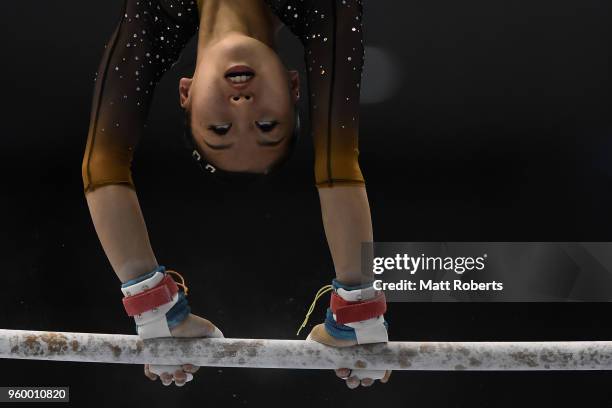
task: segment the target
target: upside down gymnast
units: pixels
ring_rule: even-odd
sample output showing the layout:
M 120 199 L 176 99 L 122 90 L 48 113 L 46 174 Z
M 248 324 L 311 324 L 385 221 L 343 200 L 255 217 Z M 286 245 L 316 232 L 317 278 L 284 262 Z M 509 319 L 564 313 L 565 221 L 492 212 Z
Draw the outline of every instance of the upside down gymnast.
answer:
M 360 269 L 360 245 L 373 240 L 370 211 L 364 181 L 358 162 L 359 92 L 363 62 L 362 7 L 360 0 L 146 0 L 125 0 L 121 19 L 106 48 L 96 80 L 90 125 L 82 170 L 86 198 L 97 234 L 111 265 L 122 283 L 123 301 L 127 313 L 135 319 L 138 334 L 144 339 L 160 337 L 222 337 L 221 331 L 208 320 L 191 313 L 186 297 L 187 287 L 171 278 L 179 274 L 160 265 L 153 253 L 131 175 L 131 164 L 134 151 L 143 132 L 156 84 L 178 59 L 187 41 L 196 34 L 198 40 L 196 65 L 193 77 L 180 79 L 179 100 L 185 111 L 185 132 L 195 160 L 213 177 L 232 179 L 250 179 L 276 171 L 289 156 L 299 129 L 299 115 L 296 108 L 299 97 L 300 81 L 298 74 L 285 68 L 275 50 L 275 35 L 284 24 L 299 38 L 304 47 L 315 154 L 315 177 L 320 199 L 324 227 L 334 264 L 336 277 L 327 289 L 333 293 L 324 323 L 314 327 L 307 339 L 338 347 L 388 341 L 385 296 L 362 281 Z M 184 385 L 198 368 L 192 365 L 174 366 L 147 366 L 144 374 L 154 381 L 159 376 L 163 384 Z M 340 369 L 335 372 L 351 388 L 372 385 L 377 378 L 386 383 L 391 372 Z

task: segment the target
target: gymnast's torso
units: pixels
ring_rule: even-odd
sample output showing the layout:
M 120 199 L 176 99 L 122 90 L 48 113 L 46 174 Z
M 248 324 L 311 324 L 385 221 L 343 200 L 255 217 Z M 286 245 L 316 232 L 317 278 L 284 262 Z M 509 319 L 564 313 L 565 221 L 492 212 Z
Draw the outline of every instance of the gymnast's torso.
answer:
M 133 187 L 131 168 L 133 154 L 144 131 L 147 116 L 157 83 L 179 58 L 187 42 L 197 33 L 200 21 L 199 6 L 195 0 L 125 0 L 122 16 L 106 48 L 97 76 L 87 143 L 82 169 L 85 191 L 111 184 L 123 184 Z M 364 183 L 358 162 L 359 96 L 363 63 L 362 0 L 265 0 L 266 4 L 303 44 L 307 77 L 310 114 L 315 151 L 315 179 L 318 187 Z

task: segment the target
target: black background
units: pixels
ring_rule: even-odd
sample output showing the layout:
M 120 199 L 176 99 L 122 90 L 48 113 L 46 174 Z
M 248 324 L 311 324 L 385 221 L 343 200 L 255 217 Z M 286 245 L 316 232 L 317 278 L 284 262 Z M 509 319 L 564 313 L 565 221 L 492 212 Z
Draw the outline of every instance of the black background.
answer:
M 430 0 L 422 2 L 371 0 L 365 3 L 366 44 L 386 50 L 397 63 L 394 95 L 382 103 L 362 106 L 361 164 L 367 179 L 377 241 L 612 241 L 612 142 L 610 66 L 610 3 L 603 0 Z M 7 2 L 2 5 L 0 85 L 2 92 L 0 166 L 2 174 L 0 213 L 3 284 L 0 299 L 1 328 L 114 333 L 133 333 L 133 325 L 121 308 L 119 285 L 96 238 L 83 195 L 80 168 L 87 132 L 94 74 L 105 43 L 119 17 L 120 1 Z M 288 170 L 265 186 L 247 191 L 218 187 L 202 177 L 181 150 L 177 79 L 191 72 L 193 47 L 159 86 L 147 134 L 138 151 L 134 171 L 139 194 L 158 260 L 184 274 L 190 286 L 192 310 L 216 322 L 229 337 L 292 338 L 315 291 L 334 275 L 324 236 L 316 191 L 313 185 L 311 140 L 305 136 Z M 330 372 L 229 369 L 201 369 L 194 382 L 181 389 L 148 382 L 140 367 L 3 360 L 0 371 L 0 386 L 70 386 L 73 406 L 330 406 L 492 407 L 541 406 L 612 407 L 612 375 L 605 373 L 395 373 L 388 385 L 350 391 Z M 391 304 L 387 315 L 393 340 L 612 340 L 612 319 L 609 303 L 484 303 L 446 304 Z M 289 67 L 301 67 L 296 41 L 285 34 L 281 42 Z M 311 323 L 319 322 L 324 313 L 321 303 Z M 366 81 L 377 81 L 366 72 Z

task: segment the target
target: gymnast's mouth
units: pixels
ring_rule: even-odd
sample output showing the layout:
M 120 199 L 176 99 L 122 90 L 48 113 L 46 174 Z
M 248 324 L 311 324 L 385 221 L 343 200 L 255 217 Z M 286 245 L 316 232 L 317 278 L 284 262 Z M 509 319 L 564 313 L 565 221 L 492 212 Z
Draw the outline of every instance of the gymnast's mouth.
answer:
M 225 76 L 226 80 L 228 80 L 231 85 L 241 87 L 243 87 L 256 76 L 255 71 L 251 68 L 247 66 L 243 65 L 238 65 L 232 67 L 226 71 Z

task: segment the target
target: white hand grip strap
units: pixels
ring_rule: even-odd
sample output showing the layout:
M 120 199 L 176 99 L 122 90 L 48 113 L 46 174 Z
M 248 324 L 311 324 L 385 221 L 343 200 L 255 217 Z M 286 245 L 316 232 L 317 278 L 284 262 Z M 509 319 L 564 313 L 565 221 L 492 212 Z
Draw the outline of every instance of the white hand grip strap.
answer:
M 127 287 L 122 287 L 121 289 L 124 296 L 133 296 L 141 293 L 149 289 L 156 287 L 164 278 L 165 274 L 161 272 L 156 272 L 153 276 L 140 282 L 131 285 Z
M 385 321 L 383 315 L 370 319 L 358 322 L 349 323 L 345 323 L 345 325 L 354 329 L 358 344 L 384 343 L 388 342 L 388 332 L 384 323 Z
M 388 334 L 387 329 L 384 323 L 384 318 L 382 315 L 377 317 L 357 322 L 349 323 L 345 323 L 345 325 L 354 329 L 358 344 L 364 344 L 388 342 Z M 352 290 L 349 291 L 342 288 L 336 289 L 336 293 L 344 300 L 350 302 L 355 302 L 367 300 L 374 298 L 378 292 L 372 287 L 367 287 L 367 288 Z M 337 316 L 333 313 L 333 317 L 337 322 Z
M 138 334 L 143 339 L 155 338 L 162 337 L 169 337 L 171 336 L 167 321 L 166 314 L 178 301 L 179 297 L 177 292 L 170 302 L 163 304 L 158 307 L 134 316 Z M 121 288 L 124 296 L 128 297 L 140 294 L 159 285 L 165 277 L 165 273 L 158 271 L 150 277 L 140 282 Z
M 167 323 L 167 319 L 165 318 L 156 320 L 144 325 L 137 325 L 137 332 L 141 339 L 145 340 L 146 339 L 165 337 L 171 337 L 171 333 Z
M 350 290 L 346 290 L 342 288 L 339 288 L 335 290 L 340 297 L 346 301 L 350 302 L 354 302 L 372 299 L 376 296 L 377 292 L 373 287 L 362 288 L 364 289 Z

